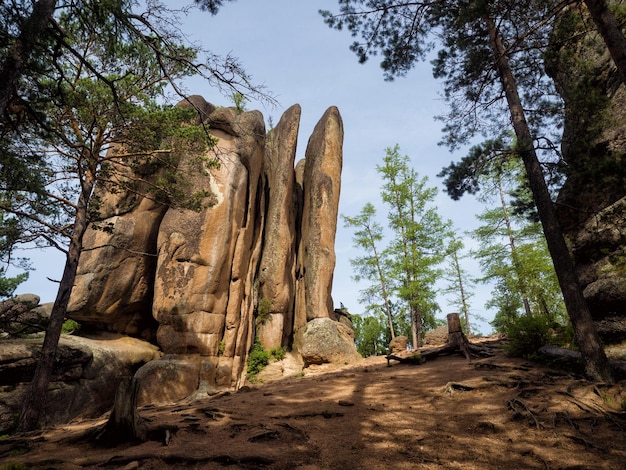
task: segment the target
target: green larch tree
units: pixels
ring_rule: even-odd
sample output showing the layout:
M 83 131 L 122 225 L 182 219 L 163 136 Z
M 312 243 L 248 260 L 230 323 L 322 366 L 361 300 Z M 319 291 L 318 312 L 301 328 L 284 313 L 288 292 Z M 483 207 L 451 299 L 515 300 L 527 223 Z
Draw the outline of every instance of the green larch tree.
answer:
M 468 272 L 462 265 L 462 260 L 468 256 L 463 253 L 464 245 L 463 241 L 454 235 L 452 235 L 446 250 L 446 263 L 443 268 L 442 274 L 446 284 L 441 292 L 452 297 L 452 304 L 462 316 L 466 334 L 470 335 L 472 331 L 470 319 L 470 299 L 474 296 L 473 289 L 475 282 Z
M 387 320 L 380 312 L 374 312 L 370 311 L 367 315 L 352 315 L 355 331 L 355 341 L 358 353 L 365 357 L 381 355 L 386 353 L 388 345 L 391 340 L 388 327 L 386 326 Z
M 450 223 L 442 220 L 433 204 L 437 192 L 435 188 L 427 186 L 427 178 L 422 178 L 408 165 L 409 157 L 400 155 L 399 146 L 387 149 L 382 165 L 378 165 L 377 169 L 383 181 L 381 196 L 388 209 L 389 227 L 392 233 L 392 239 L 388 249 L 392 267 L 391 275 L 397 290 L 397 296 L 406 304 L 411 322 L 412 346 L 417 349 L 421 344 L 423 326 L 435 327 L 435 315 L 439 308 L 435 300 L 436 294 L 435 284 L 441 273 L 439 266 L 445 255 L 445 242 L 450 233 Z
M 388 260 L 385 252 L 380 246 L 383 240 L 383 228 L 376 220 L 376 210 L 373 204 L 367 203 L 358 215 L 353 217 L 342 215 L 345 228 L 354 228 L 353 245 L 367 254 L 350 260 L 354 273 L 353 278 L 356 282 L 367 281 L 371 284 L 361 291 L 360 301 L 365 304 L 367 310 L 375 310 L 379 304 L 386 317 L 391 339 L 396 338 L 391 307 L 391 297 Z

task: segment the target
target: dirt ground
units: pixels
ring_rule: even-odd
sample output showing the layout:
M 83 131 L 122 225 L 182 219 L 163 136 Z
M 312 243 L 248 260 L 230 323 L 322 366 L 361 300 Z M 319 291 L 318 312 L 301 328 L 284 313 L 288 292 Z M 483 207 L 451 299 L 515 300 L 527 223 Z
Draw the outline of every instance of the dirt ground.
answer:
M 468 361 L 459 355 L 441 357 L 420 365 L 401 364 L 379 357 L 337 370 L 318 369 L 301 376 L 253 386 L 201 400 L 164 407 L 146 407 L 139 410 L 155 440 L 109 448 L 84 438 L 86 433 L 105 422 L 105 418 L 78 422 L 22 437 L 0 439 L 0 469 L 9 468 L 8 463 L 24 463 L 26 468 L 65 469 L 150 469 L 173 468 L 208 469 L 434 469 L 626 469 L 626 382 L 611 386 L 591 383 L 565 370 L 538 366 L 525 360 L 509 358 L 499 350 L 496 356 Z

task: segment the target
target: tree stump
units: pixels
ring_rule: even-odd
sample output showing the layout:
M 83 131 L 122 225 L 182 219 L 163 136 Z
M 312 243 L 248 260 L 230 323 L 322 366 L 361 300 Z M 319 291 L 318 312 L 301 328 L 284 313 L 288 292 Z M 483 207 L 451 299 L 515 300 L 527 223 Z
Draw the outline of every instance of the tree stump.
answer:
M 490 349 L 485 347 L 470 344 L 463 332 L 461 326 L 460 318 L 458 313 L 452 313 L 447 315 L 448 327 L 448 337 L 446 345 L 436 348 L 420 351 L 418 355 L 414 352 L 410 357 L 401 357 L 397 355 L 390 354 L 387 356 L 388 364 L 391 359 L 404 363 L 418 365 L 427 359 L 432 359 L 441 355 L 456 353 L 462 353 L 469 361 L 472 357 L 481 356 L 491 356 L 495 353 Z
M 113 445 L 121 443 L 136 442 L 144 442 L 148 440 L 148 431 L 146 425 L 137 412 L 137 397 L 139 389 L 139 381 L 134 378 L 128 377 L 124 377 L 117 388 L 113 409 L 109 418 L 102 431 L 96 439 L 106 444 Z
M 448 338 L 446 346 L 447 348 L 456 349 L 458 348 L 465 356 L 469 360 L 472 355 L 470 351 L 471 346 L 468 341 L 462 330 L 459 314 L 457 313 L 451 313 L 447 315 L 448 329 Z

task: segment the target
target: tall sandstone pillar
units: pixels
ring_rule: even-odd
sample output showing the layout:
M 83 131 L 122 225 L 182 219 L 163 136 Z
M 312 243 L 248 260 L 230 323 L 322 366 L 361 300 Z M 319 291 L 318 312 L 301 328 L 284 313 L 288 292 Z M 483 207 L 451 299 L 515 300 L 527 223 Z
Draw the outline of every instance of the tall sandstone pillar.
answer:
M 158 242 L 159 251 L 153 307 L 153 314 L 158 323 L 157 340 L 164 353 L 179 354 L 196 353 L 211 359 L 217 368 L 215 381 L 219 385 L 230 386 L 232 379 L 240 376 L 250 343 L 253 306 L 250 267 L 259 234 L 257 219 L 257 189 L 263 160 L 265 131 L 262 115 L 257 111 L 236 115 L 232 108 L 220 108 L 211 115 L 212 134 L 219 139 L 215 151 L 221 163 L 220 169 L 201 175 L 189 175 L 195 188 L 210 188 L 217 198 L 217 203 L 199 213 L 172 209 L 167 212 L 160 226 Z
M 303 180 L 303 204 L 299 252 L 299 277 L 300 291 L 304 286 L 304 306 L 301 293 L 296 308 L 297 323 L 301 323 L 304 318 L 308 321 L 318 318 L 330 318 L 334 308 L 331 294 L 334 270 L 336 261 L 334 247 L 338 213 L 342 164 L 343 124 L 338 109 L 333 106 L 328 109 L 317 124 L 310 138 L 306 149 Z
M 294 105 L 285 112 L 275 128 L 269 131 L 266 140 L 266 150 L 264 162 L 264 198 L 266 209 L 266 215 L 264 223 L 264 246 L 258 275 L 259 291 L 258 299 L 262 308 L 269 308 L 269 312 L 263 312 L 264 317 L 258 321 L 257 334 L 262 345 L 269 349 L 288 345 L 293 329 L 295 289 L 296 235 L 296 225 L 298 202 L 294 192 L 295 182 L 294 165 L 301 110 L 300 105 Z

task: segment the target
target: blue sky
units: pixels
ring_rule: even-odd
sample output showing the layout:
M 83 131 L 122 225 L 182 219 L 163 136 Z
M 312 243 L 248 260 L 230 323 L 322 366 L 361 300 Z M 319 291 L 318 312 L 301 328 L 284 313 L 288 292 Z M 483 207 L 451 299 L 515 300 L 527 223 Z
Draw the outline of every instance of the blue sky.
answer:
M 237 0 L 224 6 L 216 16 L 195 10 L 183 20 L 183 30 L 191 40 L 220 55 L 232 54 L 238 58 L 256 83 L 264 84 L 280 103 L 277 107 L 266 107 L 261 103 L 248 103 L 246 108 L 262 110 L 267 123 L 270 116 L 275 124 L 285 109 L 298 102 L 302 108 L 297 159 L 304 157 L 307 141 L 315 125 L 329 106 L 338 106 L 344 125 L 344 153 L 340 207 L 340 214 L 356 215 L 368 200 L 376 205 L 381 215 L 381 223 L 385 222 L 384 208 L 379 199 L 380 182 L 375 167 L 382 159 L 386 148 L 399 144 L 402 153 L 410 156 L 413 167 L 419 175 L 428 177 L 430 185 L 438 187 L 439 193 L 436 203 L 442 217 L 452 220 L 459 233 L 476 227 L 475 214 L 484 210 L 471 196 L 454 202 L 443 192 L 442 181 L 435 175 L 452 160 L 459 160 L 464 154 L 463 150 L 453 155 L 439 145 L 442 123 L 433 119 L 447 110 L 440 96 L 441 85 L 432 78 L 429 63 L 420 64 L 405 77 L 386 83 L 375 57 L 365 64 L 360 64 L 348 47 L 353 40 L 346 31 L 339 32 L 328 28 L 318 13 L 319 9 L 337 10 L 337 0 Z M 360 254 L 352 247 L 352 234 L 339 220 L 336 242 L 337 264 L 334 277 L 333 296 L 336 306 L 341 302 L 353 313 L 361 313 L 364 309 L 357 303 L 359 289 L 364 288 L 351 281 L 352 272 L 349 260 Z M 53 301 L 57 286 L 45 278 L 60 279 L 64 260 L 58 253 L 31 254 L 36 270 L 18 292 L 34 292 L 41 296 L 43 301 Z M 193 80 L 186 83 L 189 93 L 201 95 L 216 105 L 231 105 L 230 101 L 204 82 Z M 477 286 L 472 303 L 472 311 L 490 319 L 494 315 L 484 310 L 491 286 Z M 441 318 L 453 310 L 448 306 L 445 298 L 440 297 Z M 478 274 L 477 264 L 467 260 L 466 269 Z M 492 328 L 484 323 L 480 329 L 486 333 Z M 179 5 L 178 1 L 170 0 L 170 5 Z M 471 247 L 471 240 L 466 239 L 466 247 Z

